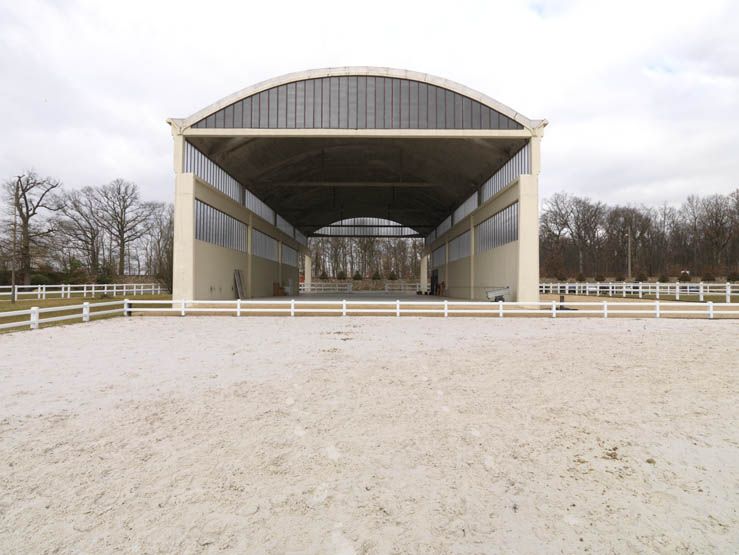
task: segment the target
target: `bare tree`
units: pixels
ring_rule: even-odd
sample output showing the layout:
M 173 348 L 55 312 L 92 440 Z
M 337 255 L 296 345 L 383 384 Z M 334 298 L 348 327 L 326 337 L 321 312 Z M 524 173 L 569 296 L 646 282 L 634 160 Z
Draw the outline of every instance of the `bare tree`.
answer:
M 80 190 L 67 191 L 58 196 L 58 204 L 61 215 L 57 222 L 57 227 L 66 244 L 76 249 L 83 256 L 90 275 L 97 275 L 100 270 L 100 258 L 103 247 L 104 231 L 97 214 L 98 202 L 97 190 L 92 187 L 86 187 Z
M 20 262 L 20 271 L 24 285 L 28 285 L 31 281 L 32 259 L 44 245 L 44 239 L 54 232 L 53 228 L 45 224 L 44 217 L 55 210 L 56 206 L 53 200 L 53 191 L 61 187 L 61 182 L 49 177 L 41 178 L 33 171 L 29 170 L 13 179 L 6 181 L 4 185 L 4 194 L 11 207 L 14 205 L 18 220 L 19 245 L 17 254 Z
M 125 266 L 127 247 L 148 232 L 155 206 L 150 203 L 141 202 L 137 185 L 120 179 L 116 179 L 110 183 L 99 188 L 97 198 L 97 216 L 99 224 L 107 231 L 116 247 L 118 252 L 118 274 L 122 276 L 125 272 Z

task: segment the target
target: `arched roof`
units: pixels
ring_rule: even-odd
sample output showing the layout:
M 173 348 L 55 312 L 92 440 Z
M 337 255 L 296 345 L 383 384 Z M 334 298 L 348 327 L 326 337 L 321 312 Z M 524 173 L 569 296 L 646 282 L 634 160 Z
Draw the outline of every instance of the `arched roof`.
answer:
M 408 70 L 379 67 L 359 66 L 317 69 L 291 73 L 270 79 L 248 87 L 221 99 L 186 118 L 168 120 L 181 130 L 193 127 L 241 127 L 241 124 L 234 124 L 234 119 L 219 124 L 217 117 L 223 122 L 225 113 L 227 119 L 233 117 L 234 110 L 244 110 L 239 122 L 247 121 L 243 101 L 273 92 L 282 91 L 285 96 L 290 94 L 286 87 L 298 83 L 336 77 L 377 77 L 395 81 L 399 92 L 401 82 L 417 83 L 432 88 L 428 90 L 442 89 L 449 92 L 459 103 L 459 98 L 471 105 L 464 108 L 471 114 L 475 114 L 475 108 L 482 115 L 468 128 L 499 129 L 508 129 L 523 128 L 532 131 L 545 125 L 547 120 L 532 120 L 498 101 L 480 92 L 453 81 L 432 75 Z M 285 118 L 282 125 L 278 125 L 278 108 L 274 107 L 274 114 L 262 114 L 263 121 L 274 116 L 274 123 L 265 121 L 258 125 L 251 123 L 251 111 L 249 115 L 249 124 L 243 127 L 296 127 L 294 119 L 291 126 Z M 340 92 L 337 87 L 336 91 L 324 92 L 324 95 L 349 95 L 350 102 L 352 93 L 361 100 L 361 91 Z M 325 114 L 323 123 L 316 121 L 316 127 L 340 127 L 338 118 L 335 125 Z M 460 112 L 456 125 L 447 123 L 446 128 L 467 128 L 466 123 L 461 125 L 462 117 Z M 486 109 L 490 109 L 495 116 L 490 116 L 486 119 Z M 340 126 L 352 128 L 351 121 Z M 399 125 L 384 125 L 384 127 L 402 127 Z M 367 121 L 363 127 L 371 128 Z M 390 96 L 394 92 L 391 87 Z M 287 99 L 279 101 L 287 103 Z

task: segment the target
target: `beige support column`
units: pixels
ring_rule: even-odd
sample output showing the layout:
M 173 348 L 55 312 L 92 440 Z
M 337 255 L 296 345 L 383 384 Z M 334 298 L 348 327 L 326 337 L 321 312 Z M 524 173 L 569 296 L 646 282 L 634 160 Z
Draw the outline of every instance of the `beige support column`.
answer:
M 521 175 L 519 182 L 520 191 L 519 206 L 519 237 L 517 301 L 539 301 L 538 287 L 539 277 L 539 232 L 538 209 L 538 179 L 532 175 Z
M 282 241 L 278 241 L 278 283 L 281 288 L 283 286 L 282 255 L 282 248 L 283 244 Z
M 247 274 L 246 297 L 251 299 L 253 296 L 253 286 L 252 288 L 253 280 L 253 235 L 252 216 L 249 214 L 247 229 L 247 249 L 248 253 L 247 258 Z
M 194 174 L 187 174 L 177 173 L 175 180 L 175 212 L 174 235 L 173 268 L 173 300 L 193 300 L 195 295 L 194 275 L 195 271 L 194 263 L 195 229 L 195 181 Z
M 475 240 L 474 217 L 470 216 L 470 262 L 470 300 L 475 300 Z
M 429 254 L 421 255 L 420 263 L 419 280 L 421 291 L 422 293 L 428 291 L 428 266 Z
M 304 285 L 306 294 L 311 292 L 312 278 L 312 257 L 308 254 L 304 254 Z

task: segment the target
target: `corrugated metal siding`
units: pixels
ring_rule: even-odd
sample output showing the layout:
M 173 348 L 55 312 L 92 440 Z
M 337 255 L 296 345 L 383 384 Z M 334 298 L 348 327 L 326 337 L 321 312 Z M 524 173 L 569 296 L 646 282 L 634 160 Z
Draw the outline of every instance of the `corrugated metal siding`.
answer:
M 241 184 L 234 178 L 190 143 L 186 141 L 185 148 L 184 173 L 193 173 L 204 181 L 225 194 L 235 201 L 244 206 L 270 223 L 275 224 L 275 214 L 273 210 Z
M 436 232 L 436 238 L 441 237 L 445 233 L 451 229 L 452 225 L 452 216 L 449 216 L 437 227 Z
M 470 231 L 466 231 L 466 232 L 456 237 L 449 242 L 449 250 L 448 261 L 451 262 L 462 258 L 469 257 L 471 253 Z
M 517 153 L 499 170 L 484 183 L 481 190 L 482 202 L 486 201 L 493 196 L 516 180 L 520 175 L 530 173 L 531 169 L 531 154 L 530 143 L 528 143 Z
M 252 254 L 275 262 L 279 262 L 278 255 L 278 241 L 270 236 L 261 232 L 256 229 L 252 229 Z
M 431 261 L 432 268 L 437 268 L 445 265 L 446 261 L 445 248 L 445 244 L 444 246 L 439 247 L 432 252 Z
M 295 229 L 295 238 L 297 242 L 305 246 L 307 246 L 307 239 L 305 235 L 299 231 L 300 230 Z
M 283 218 L 278 214 L 275 214 L 276 227 L 291 237 L 295 236 L 294 235 L 294 228 L 288 221 Z
M 418 232 L 411 228 L 390 220 L 380 218 L 363 217 L 340 220 L 328 226 L 321 227 L 313 233 L 313 236 L 346 237 L 413 237 L 418 236 Z
M 425 244 L 427 247 L 431 245 L 436 238 L 436 230 L 433 230 L 425 239 Z
M 523 129 L 522 125 L 508 117 L 474 100 L 449 90 L 425 83 L 404 79 L 368 76 L 340 76 L 298 81 L 270 89 L 226 107 L 196 123 L 195 128 L 272 128 L 407 129 Z
M 246 234 L 247 226 L 238 220 L 196 199 L 195 204 L 195 235 L 196 239 L 243 252 L 247 252 Z
M 296 250 L 284 244 L 282 246 L 282 263 L 295 267 L 299 266 L 298 265 L 298 254 Z
M 475 227 L 475 238 L 476 254 L 496 248 L 507 243 L 518 240 L 519 203 L 516 202 L 485 220 Z
M 228 196 L 238 203 L 242 203 L 241 192 L 243 188 L 240 183 L 196 148 L 188 142 L 185 143 L 184 170 L 185 173 L 193 173 L 201 179 Z
M 452 225 L 456 224 L 463 219 L 468 215 L 474 211 L 478 206 L 478 194 L 479 193 L 475 192 L 461 205 L 454 211 Z

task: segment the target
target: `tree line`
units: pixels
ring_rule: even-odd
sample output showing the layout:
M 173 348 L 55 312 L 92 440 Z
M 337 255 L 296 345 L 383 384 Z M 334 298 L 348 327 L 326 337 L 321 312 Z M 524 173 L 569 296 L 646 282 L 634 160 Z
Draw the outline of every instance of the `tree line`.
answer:
M 4 182 L 0 194 L 0 282 L 10 283 L 10 272 L 15 264 L 17 284 L 104 282 L 121 279 L 125 276 L 144 275 L 157 278 L 171 289 L 173 240 L 173 205 L 166 203 L 143 201 L 136 184 L 118 178 L 107 184 L 66 190 L 60 181 L 50 177 L 41 177 L 33 171 L 27 171 Z
M 18 284 L 104 282 L 139 274 L 158 279 L 171 288 L 174 228 L 173 205 L 142 200 L 137 185 L 119 178 L 107 184 L 66 190 L 60 181 L 29 171 L 5 181 L 0 192 L 0 283 L 9 283 L 14 256 Z M 727 195 L 690 196 L 680 207 L 609 206 L 605 203 L 560 192 L 544 201 L 540 217 L 540 270 L 542 277 L 560 279 L 618 279 L 626 277 L 630 243 L 633 278 L 690 276 L 708 278 L 739 277 L 739 189 Z M 308 239 L 314 278 L 417 279 L 424 246 L 421 239 L 321 237 Z
M 703 277 L 705 281 L 729 277 L 739 280 L 739 193 L 739 189 L 727 195 L 690 196 L 678 207 L 663 205 L 657 208 L 641 206 L 609 206 L 604 203 L 564 193 L 558 193 L 544 201 L 540 219 L 540 272 L 542 276 L 560 279 L 609 278 L 624 279 L 628 270 L 628 250 L 631 245 L 632 277 L 643 281 L 648 278 Z
M 421 257 L 423 253 L 423 241 L 419 239 L 397 238 L 373 238 L 318 237 L 309 239 L 308 245 L 312 261 L 312 276 L 321 279 L 335 278 L 376 279 L 400 279 L 411 280 L 418 279 Z

